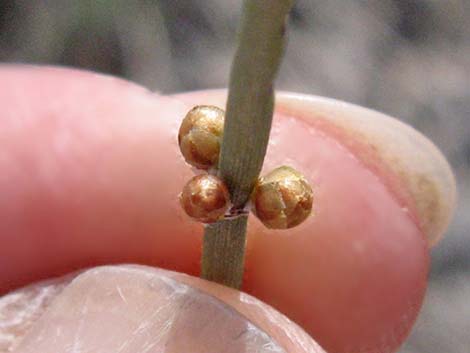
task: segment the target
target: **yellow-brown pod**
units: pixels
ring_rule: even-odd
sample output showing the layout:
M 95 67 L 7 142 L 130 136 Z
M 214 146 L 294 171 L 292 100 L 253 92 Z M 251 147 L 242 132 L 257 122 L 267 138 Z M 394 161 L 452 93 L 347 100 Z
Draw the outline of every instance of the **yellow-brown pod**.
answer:
M 223 131 L 224 123 L 224 111 L 218 107 L 201 105 L 195 107 L 188 112 L 181 124 L 178 136 L 178 141 L 181 152 L 187 163 L 192 165 L 197 168 L 206 170 L 212 167 L 216 167 L 218 162 Z
M 252 196 L 252 211 L 265 226 L 272 229 L 284 229 L 291 228 L 300 224 L 311 214 L 313 202 L 313 192 L 312 188 L 303 175 L 291 167 L 285 166 L 281 166 L 272 171 L 264 177 L 260 179 L 254 189 Z
M 218 178 L 212 175 L 205 174 L 201 175 L 197 175 L 188 181 L 180 195 L 180 203 L 187 215 L 196 220 L 205 223 L 213 223 L 223 217 L 230 204 L 230 198 L 228 190 L 224 183 Z

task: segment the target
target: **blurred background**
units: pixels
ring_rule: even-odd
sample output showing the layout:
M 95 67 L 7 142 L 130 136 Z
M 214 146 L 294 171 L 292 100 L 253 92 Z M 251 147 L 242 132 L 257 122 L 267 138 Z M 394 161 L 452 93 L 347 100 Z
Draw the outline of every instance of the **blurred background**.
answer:
M 470 0 L 329 0 L 297 0 L 291 15 L 288 49 L 278 82 L 279 89 L 333 97 L 379 110 L 405 121 L 421 131 L 437 144 L 451 162 L 458 179 L 459 201 L 455 217 L 447 236 L 433 252 L 430 284 L 423 310 L 412 334 L 399 353 L 470 353 L 470 202 L 470 64 Z M 0 61 L 67 65 L 118 75 L 164 93 L 227 86 L 230 65 L 235 46 L 235 34 L 242 0 L 95 0 L 0 0 Z

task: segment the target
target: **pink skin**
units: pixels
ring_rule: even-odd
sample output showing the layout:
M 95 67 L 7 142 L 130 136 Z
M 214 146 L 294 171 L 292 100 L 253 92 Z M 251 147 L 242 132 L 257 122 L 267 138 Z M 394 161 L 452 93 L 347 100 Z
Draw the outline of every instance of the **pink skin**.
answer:
M 108 263 L 137 262 L 198 275 L 202 227 L 186 218 L 179 207 L 176 196 L 193 173 L 180 156 L 176 140 L 179 123 L 194 102 L 205 104 L 200 93 L 175 97 L 162 97 L 127 82 L 94 74 L 62 69 L 7 66 L 0 68 L 0 107 L 0 191 L 0 238 L 0 291 L 6 291 L 35 280 L 61 274 L 86 266 Z M 369 170 L 339 141 L 301 117 L 277 113 L 275 117 L 271 141 L 265 163 L 265 171 L 287 163 L 303 172 L 314 187 L 314 216 L 298 227 L 288 231 L 268 231 L 254 217 L 250 220 L 246 269 L 243 289 L 278 309 L 307 330 L 329 353 L 365 352 L 393 352 L 407 335 L 416 317 L 424 295 L 429 264 L 427 243 L 417 223 L 377 175 Z

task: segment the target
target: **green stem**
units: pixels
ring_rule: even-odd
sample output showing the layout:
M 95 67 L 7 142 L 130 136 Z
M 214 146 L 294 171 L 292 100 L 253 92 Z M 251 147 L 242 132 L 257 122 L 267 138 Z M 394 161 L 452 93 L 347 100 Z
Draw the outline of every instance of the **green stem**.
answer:
M 239 35 L 239 45 L 232 66 L 223 137 L 219 162 L 219 175 L 226 183 L 230 191 L 233 206 L 232 214 L 241 214 L 206 227 L 204 238 L 202 260 L 202 277 L 220 283 L 236 288 L 240 288 L 243 274 L 247 217 L 242 211 L 249 198 L 261 170 L 266 152 L 271 127 L 274 103 L 273 83 L 279 68 L 284 48 L 286 19 L 294 0 L 245 0 Z

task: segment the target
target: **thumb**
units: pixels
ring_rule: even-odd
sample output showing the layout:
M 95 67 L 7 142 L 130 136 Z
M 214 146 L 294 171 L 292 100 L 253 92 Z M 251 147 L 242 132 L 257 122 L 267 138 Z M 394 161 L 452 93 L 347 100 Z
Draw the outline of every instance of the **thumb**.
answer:
M 185 275 L 143 266 L 109 266 L 91 269 L 66 282 L 58 280 L 20 290 L 0 300 L 0 304 L 10 301 L 10 311 L 0 313 L 12 317 L 37 316 L 40 311 L 46 311 L 23 338 L 16 333 L 16 341 L 21 341 L 14 352 L 19 353 L 54 352 L 81 352 L 84 348 L 87 352 L 112 353 L 158 352 L 175 353 L 185 352 L 202 353 L 241 353 L 248 352 L 271 353 L 325 353 L 322 349 L 301 329 L 283 315 L 251 296 L 207 281 Z M 28 296 L 28 304 L 19 300 Z M 52 293 L 47 300 L 41 300 L 48 293 Z M 36 306 L 31 304 L 40 300 L 42 305 Z M 29 324 L 24 320 L 23 327 Z M 52 305 L 46 305 L 53 300 Z

